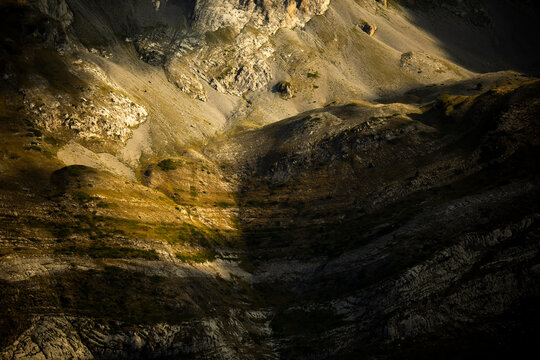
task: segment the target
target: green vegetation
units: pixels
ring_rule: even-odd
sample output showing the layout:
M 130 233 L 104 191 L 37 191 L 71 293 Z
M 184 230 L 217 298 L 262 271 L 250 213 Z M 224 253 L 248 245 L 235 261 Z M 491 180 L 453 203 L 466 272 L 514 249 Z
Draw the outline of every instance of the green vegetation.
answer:
M 42 131 L 38 129 L 33 128 L 29 128 L 31 129 L 28 129 L 28 135 L 32 137 L 41 137 L 42 135 Z
M 94 197 L 84 192 L 80 191 L 77 191 L 72 194 L 72 195 L 75 201 L 76 201 L 81 204 L 85 204 L 95 200 L 97 200 L 100 198 Z
M 310 78 L 318 79 L 320 77 L 320 73 L 319 75 L 318 71 L 314 71 L 316 72 L 309 72 L 307 73 L 307 77 Z
M 58 240 L 63 241 L 75 234 L 98 241 L 105 238 L 112 238 L 149 239 L 162 241 L 171 244 L 188 244 L 208 247 L 216 243 L 234 246 L 237 242 L 238 233 L 231 231 L 210 231 L 206 228 L 187 223 L 181 225 L 162 223 L 145 223 L 137 220 L 95 215 L 77 215 L 76 221 L 58 222 L 45 222 L 41 219 L 28 217 L 26 221 L 29 226 L 47 231 Z M 108 205 L 101 206 L 114 206 L 114 204 Z
M 181 227 L 177 229 L 179 235 L 172 241 L 169 242 L 173 244 L 176 243 L 186 243 L 195 244 L 208 245 L 209 243 L 207 239 L 207 234 L 201 229 L 191 224 L 187 223 L 183 223 Z
M 64 312 L 88 315 L 98 318 L 118 320 L 130 324 L 151 324 L 160 322 L 177 323 L 191 319 L 198 313 L 198 309 L 184 301 L 186 297 L 184 283 L 158 276 L 147 276 L 138 272 L 127 271 L 117 267 L 108 266 L 102 271 L 91 270 L 87 271 L 74 271 L 62 276 L 58 277 L 53 286 L 51 300 L 59 303 Z
M 213 250 L 203 249 L 204 250 L 199 250 L 192 252 L 182 252 L 176 253 L 176 257 L 181 261 L 187 263 L 200 263 L 209 262 L 215 260 L 217 254 Z
M 24 147 L 24 150 L 33 151 L 41 152 L 42 150 L 39 146 L 35 145 L 29 145 Z
M 455 100 L 456 96 L 448 94 L 441 94 L 443 95 L 439 95 L 437 99 L 441 101 L 442 102 L 451 102 L 454 98 Z
M 254 199 L 250 199 L 252 200 L 248 200 L 245 204 L 245 206 L 254 207 L 263 207 L 267 205 L 266 201 L 262 200 Z
M 112 203 L 110 203 L 103 201 L 101 201 L 96 204 L 96 206 L 99 208 L 104 208 L 102 209 L 109 208 L 117 207 L 117 205 Z
M 57 254 L 87 256 L 94 258 L 132 259 L 139 258 L 149 260 L 158 260 L 159 257 L 155 250 L 144 250 L 126 247 L 110 246 L 102 241 L 96 241 L 86 247 L 78 245 L 65 246 L 55 250 L 56 255 Z
M 198 195 L 197 190 L 195 186 L 190 186 L 190 195 L 193 197 L 197 197 Z
M 178 163 L 176 162 L 172 159 L 165 159 L 158 163 L 158 166 L 161 170 L 166 171 L 176 170 L 178 167 Z
M 50 136 L 48 136 L 43 139 L 45 143 L 46 143 L 53 146 L 60 146 L 61 144 L 61 142 L 55 138 Z
M 85 174 L 91 174 L 96 173 L 95 169 L 82 165 L 70 165 L 55 171 L 51 176 L 51 182 L 55 185 L 61 187 L 66 187 L 74 178 L 78 178 Z
M 219 201 L 214 204 L 214 207 L 225 208 L 234 207 L 235 205 L 234 203 L 230 203 L 225 201 Z

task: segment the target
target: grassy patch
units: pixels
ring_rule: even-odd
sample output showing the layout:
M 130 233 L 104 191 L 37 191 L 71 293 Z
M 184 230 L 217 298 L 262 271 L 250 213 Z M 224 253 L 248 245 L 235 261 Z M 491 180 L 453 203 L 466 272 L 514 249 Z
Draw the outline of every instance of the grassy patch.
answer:
M 178 167 L 178 163 L 176 162 L 172 159 L 165 159 L 158 163 L 158 166 L 161 170 L 166 171 L 176 170 Z
M 180 252 L 176 253 L 176 257 L 181 261 L 187 263 L 200 263 L 209 262 L 215 260 L 216 254 L 213 250 L 204 249 L 203 250 L 199 250 L 192 252 Z
M 316 71 L 314 72 L 308 72 L 307 75 L 308 78 L 318 79 L 320 76 L 320 74 Z
M 55 138 L 51 136 L 48 136 L 43 139 L 45 143 L 50 144 L 48 145 L 56 146 L 56 147 L 61 145 L 62 143 L 62 142 Z
M 77 191 L 72 194 L 72 195 L 75 201 L 81 204 L 85 204 L 95 200 L 98 200 L 99 198 L 92 196 L 84 192 L 80 191 Z
M 69 313 L 80 314 L 97 318 L 118 320 L 130 324 L 150 324 L 162 322 L 173 323 L 179 323 L 200 316 L 198 307 L 187 302 L 188 297 L 185 293 L 186 283 L 153 276 L 146 276 L 141 273 L 127 271 L 117 267 L 106 267 L 104 271 L 97 271 L 93 270 L 68 273 L 58 279 L 54 289 L 63 310 Z
M 35 145 L 29 145 L 24 147 L 24 150 L 33 151 L 41 152 L 42 150 L 39 146 Z
M 170 243 L 175 243 L 179 242 L 181 243 L 200 244 L 204 245 L 208 244 L 207 235 L 203 230 L 191 224 L 187 223 L 183 223 L 183 225 L 178 228 L 178 234 L 177 238 Z
M 219 201 L 214 204 L 214 207 L 224 208 L 228 208 L 236 206 L 235 205 L 234 203 L 230 203 L 225 201 Z
M 263 207 L 267 205 L 267 202 L 263 200 L 253 199 L 249 200 L 245 203 L 245 206 L 250 207 Z
M 101 241 L 95 241 L 88 247 L 76 245 L 66 246 L 55 250 L 55 254 L 73 255 L 88 256 L 94 258 L 130 259 L 139 258 L 149 260 L 158 260 L 159 257 L 155 250 L 146 250 L 124 247 L 110 246 Z
M 116 207 L 118 206 L 117 204 L 109 203 L 108 203 L 104 201 L 101 201 L 96 204 L 96 206 L 99 208 L 103 208 L 103 209 Z

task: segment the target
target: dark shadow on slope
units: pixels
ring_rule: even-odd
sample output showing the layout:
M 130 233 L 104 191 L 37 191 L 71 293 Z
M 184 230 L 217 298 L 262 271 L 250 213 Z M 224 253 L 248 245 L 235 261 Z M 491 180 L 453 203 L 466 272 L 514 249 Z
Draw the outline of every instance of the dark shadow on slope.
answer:
M 79 40 L 87 47 L 101 47 L 125 42 L 126 38 L 137 36 L 146 28 L 153 27 L 157 29 L 169 27 L 177 34 L 190 28 L 190 22 L 197 1 L 191 0 L 177 0 L 161 1 L 159 9 L 155 8 L 152 1 L 140 0 L 125 2 L 114 2 L 103 0 L 90 1 L 68 0 L 67 3 L 74 14 L 73 29 Z
M 130 183 L 86 166 L 63 166 L 52 154 L 58 146 L 47 143 L 48 137 L 17 113 L 5 111 L 0 118 L 0 207 L 0 263 L 9 273 L 3 273 L 0 282 L 0 348 L 2 352 L 25 332 L 31 332 L 47 345 L 73 338 L 80 339 L 98 359 L 158 359 L 205 358 L 225 347 L 238 351 L 238 333 L 243 340 L 241 347 L 253 354 L 269 353 L 268 338 L 260 329 L 264 327 L 264 319 L 253 318 L 249 312 L 258 309 L 252 290 L 240 279 L 228 280 L 188 265 L 182 272 L 182 266 L 171 264 L 170 259 L 160 261 L 158 254 L 153 248 L 181 231 L 163 223 L 151 224 L 136 220 L 117 217 L 112 203 L 116 196 L 129 196 Z M 116 184 L 112 199 L 95 197 L 92 191 L 100 182 Z M 225 328 L 234 328 L 236 332 L 220 331 L 209 327 L 205 320 L 215 321 Z M 123 205 L 155 200 L 146 196 L 135 196 Z M 19 270 L 27 267 L 38 271 L 25 275 Z M 109 209 L 109 216 L 99 215 L 104 209 Z M 179 235 L 174 241 L 181 243 L 186 239 Z M 50 337 L 41 338 L 44 327 Z M 49 319 L 59 319 L 66 322 L 59 324 Z M 188 231 L 185 237 L 194 237 L 194 232 Z M 111 336 L 119 341 L 111 343 Z M 133 337 L 141 340 L 133 343 Z
M 505 356 L 533 349 L 540 336 L 539 322 L 528 320 L 526 303 L 531 304 L 540 299 L 540 284 L 530 272 L 540 259 L 513 259 L 511 265 L 495 266 L 494 260 L 509 252 L 524 253 L 536 247 L 538 221 L 534 222 L 495 248 L 482 245 L 468 251 L 483 253 L 472 270 L 462 277 L 457 275 L 468 267 L 455 268 L 456 276 L 437 287 L 437 276 L 421 290 L 416 289 L 412 279 L 410 286 L 400 285 L 406 271 L 427 271 L 438 264 L 435 255 L 463 240 L 466 234 L 488 234 L 510 224 L 519 223 L 539 210 L 540 190 L 535 184 L 539 178 L 537 128 L 535 121 L 538 111 L 538 84 L 532 84 L 512 93 L 487 93 L 460 116 L 448 116 L 444 107 L 437 107 L 422 115 L 414 115 L 416 122 L 404 125 L 396 118 L 386 120 L 392 125 L 372 134 L 360 118 L 356 126 L 311 144 L 307 151 L 304 143 L 284 151 L 280 146 L 310 126 L 311 116 L 301 116 L 268 126 L 267 136 L 274 137 L 272 151 L 263 152 L 251 176 L 246 176 L 238 201 L 241 207 L 239 219 L 246 244 L 249 264 L 259 282 L 255 286 L 266 304 L 275 311 L 271 325 L 283 359 L 441 358 L 448 359 L 472 358 L 477 355 Z M 481 289 L 471 295 L 469 287 L 484 286 L 488 278 L 506 272 L 507 276 L 522 279 L 516 282 L 495 281 L 492 285 L 497 295 Z M 483 301 L 483 296 L 496 298 L 507 293 L 515 294 L 515 301 L 506 303 L 500 312 L 497 304 Z M 406 324 L 412 316 L 431 318 L 436 324 L 416 330 Z M 395 318 L 403 320 L 403 335 L 397 337 L 390 332 Z M 343 120 L 359 115 L 349 104 L 341 113 Z M 456 262 L 463 261 L 462 255 L 449 251 L 447 257 Z M 452 303 L 455 309 L 448 309 L 448 298 L 462 299 Z M 521 124 L 507 131 L 508 123 Z M 513 113 L 507 111 L 516 107 L 524 111 Z M 485 306 L 479 315 L 475 306 Z M 425 270 L 411 270 L 421 264 Z M 331 112 L 340 114 L 338 107 Z
M 418 0 L 414 1 L 401 0 L 397 2 L 406 9 L 412 18 L 412 22 L 432 35 L 455 63 L 475 72 L 488 72 L 511 69 L 524 72 L 538 77 L 540 69 L 540 39 L 537 35 L 537 15 L 540 11 L 540 5 L 533 1 L 486 1 L 482 2 L 468 1 L 458 2 Z
M 4 203 L 0 208 L 1 241 L 0 260 L 36 263 L 37 273 L 20 278 L 0 281 L 0 349 L 4 350 L 25 332 L 36 330 L 31 325 L 43 326 L 61 339 L 80 339 L 98 359 L 158 359 L 205 358 L 226 347 L 241 358 L 238 337 L 242 338 L 241 350 L 248 349 L 251 354 L 269 353 L 268 336 L 260 331 L 265 321 L 249 315 L 258 309 L 253 292 L 240 278 L 227 280 L 187 264 L 185 269 L 159 257 L 156 251 L 135 246 L 134 242 L 155 246 L 156 239 L 134 236 L 126 231 L 126 226 L 135 233 L 149 232 L 150 224 L 134 220 L 96 215 L 95 203 L 100 200 L 86 193 L 90 177 L 104 176 L 98 170 L 82 166 L 70 166 L 51 172 L 50 167 L 37 165 L 23 169 L 9 177 L 0 176 L 0 189 Z M 68 319 L 70 326 L 66 329 L 62 324 L 55 326 L 54 318 Z M 212 328 L 214 320 L 225 329 L 234 328 L 234 332 Z M 46 270 L 50 263 L 58 265 L 53 272 Z M 54 343 L 54 338 L 42 340 L 48 344 Z M 71 333 L 71 329 L 77 330 L 77 336 Z M 139 342 L 131 341 L 135 336 Z
M 511 86 L 518 86 L 526 81 L 535 81 L 535 78 L 529 78 L 521 74 L 511 71 L 503 71 L 501 72 L 484 74 L 470 79 L 454 82 L 446 82 L 442 84 L 433 84 L 412 89 L 400 94 L 383 97 L 376 99 L 375 102 L 386 104 L 394 103 L 417 104 L 425 104 L 438 99 L 441 95 L 462 96 L 474 96 L 482 94 L 491 89 L 496 87 Z

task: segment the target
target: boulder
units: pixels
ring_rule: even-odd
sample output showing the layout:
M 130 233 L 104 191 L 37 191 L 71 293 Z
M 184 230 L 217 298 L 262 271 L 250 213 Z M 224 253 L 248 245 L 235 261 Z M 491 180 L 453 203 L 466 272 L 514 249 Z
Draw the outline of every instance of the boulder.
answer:
M 293 97 L 294 95 L 294 89 L 292 85 L 289 81 L 283 80 L 276 84 L 275 89 L 280 95 L 281 97 L 285 99 L 289 99 Z
M 370 36 L 373 36 L 377 28 L 376 25 L 366 22 L 362 23 L 360 26 L 362 30 L 363 31 Z

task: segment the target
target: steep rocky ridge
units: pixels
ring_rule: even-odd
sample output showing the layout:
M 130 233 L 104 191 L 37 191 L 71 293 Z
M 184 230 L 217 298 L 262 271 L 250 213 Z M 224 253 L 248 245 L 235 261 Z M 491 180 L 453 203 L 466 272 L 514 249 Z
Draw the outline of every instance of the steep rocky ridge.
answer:
M 540 112 L 539 81 L 511 70 L 480 75 L 473 71 L 528 67 L 537 60 L 531 49 L 522 48 L 530 33 L 514 44 L 496 44 L 520 29 L 500 25 L 500 13 L 521 14 L 524 28 L 530 28 L 533 2 L 419 1 L 282 1 L 103 1 L 51 0 L 2 2 L 0 137 L 0 359 L 350 359 L 521 357 L 538 343 L 539 255 L 538 116 Z M 463 44 L 443 38 L 450 27 L 473 38 Z M 272 90 L 279 81 L 290 83 L 295 93 L 284 97 Z M 360 30 L 366 20 L 378 27 L 373 37 Z M 487 47 L 474 45 L 486 39 Z
M 48 174 L 57 167 L 57 160 L 32 150 L 17 158 L 23 145 L 14 143 L 2 150 L 7 158 L 3 170 L 3 224 L 3 299 L 4 358 L 28 357 L 41 358 L 176 358 L 189 355 L 195 358 L 265 358 L 428 357 L 444 349 L 450 358 L 462 358 L 452 344 L 462 344 L 467 354 L 525 351 L 539 334 L 529 306 L 538 299 L 538 207 L 537 141 L 538 85 L 511 74 L 506 80 L 515 84 L 487 91 L 469 90 L 469 95 L 441 96 L 423 106 L 391 103 L 386 105 L 362 101 L 332 105 L 252 131 L 238 133 L 198 151 L 187 149 L 182 155 L 150 166 L 145 172 L 147 188 L 89 168 L 73 166 Z M 43 188 L 26 188 L 18 162 L 35 163 L 38 156 L 51 170 L 40 167 Z M 15 142 L 29 139 L 12 133 Z
M 177 153 L 186 144 L 238 126 L 249 127 L 265 124 L 336 100 L 359 97 L 373 99 L 399 93 L 417 86 L 463 79 L 473 74 L 458 65 L 487 70 L 528 67 L 521 60 L 534 64 L 535 40 L 531 32 L 506 26 L 500 21 L 481 26 L 460 15 L 458 9 L 483 9 L 487 16 L 496 17 L 499 13 L 525 14 L 519 23 L 526 27 L 535 22 L 526 15 L 534 13 L 533 4 L 505 2 L 494 8 L 474 4 L 448 5 L 441 10 L 426 5 L 391 2 L 387 8 L 374 1 L 301 1 L 227 2 L 195 1 L 147 1 L 123 2 L 50 1 L 5 2 L 5 44 L 3 77 L 8 81 L 14 108 L 25 106 L 29 116 L 44 125 L 51 123 L 38 113 L 56 113 L 54 122 L 60 130 L 73 127 L 84 139 L 99 137 L 113 142 L 120 159 L 133 167 L 138 159 Z M 148 124 L 139 132 L 146 134 L 144 141 L 125 145 L 133 127 L 145 118 L 128 123 L 118 122 L 103 113 L 109 107 L 112 113 L 132 112 L 135 117 L 142 112 L 128 108 L 132 102 L 148 111 Z M 294 99 L 286 100 L 271 91 L 280 80 L 288 80 L 295 89 Z M 368 38 L 360 27 L 366 20 L 376 25 L 378 30 L 374 38 Z M 438 37 L 459 32 L 455 41 L 471 37 L 475 42 L 437 41 Z M 507 48 L 519 43 L 504 40 L 506 36 L 527 40 L 530 47 Z M 112 98 L 125 99 L 127 106 L 110 101 L 102 104 L 112 90 Z M 103 135 L 94 128 L 104 122 L 112 128 Z M 72 106 L 79 106 L 79 116 L 71 122 L 68 117 L 78 111 Z M 499 59 L 500 63 L 486 64 L 485 58 Z M 100 84 L 99 89 L 85 88 L 89 83 Z M 41 109 L 30 108 L 42 102 L 48 106 Z M 517 54 L 505 59 L 494 54 Z M 25 77 L 25 69 L 32 69 L 30 77 Z M 32 96 L 32 101 L 24 101 L 27 93 Z M 87 143 L 92 151 L 102 151 Z M 53 102 L 51 96 L 61 97 Z
M 514 90 L 507 88 L 472 97 L 441 97 L 430 110 L 423 112 L 400 105 L 402 113 L 392 104 L 383 107 L 364 103 L 332 107 L 265 128 L 266 134 L 245 135 L 240 144 L 254 144 L 262 153 L 250 148 L 245 154 L 255 153 L 255 162 L 248 165 L 260 178 L 246 180 L 240 201 L 246 205 L 241 216 L 246 241 L 256 268 L 254 282 L 278 311 L 272 323 L 274 334 L 280 337 L 279 352 L 283 358 L 432 357 L 447 351 L 448 358 L 474 357 L 481 353 L 499 357 L 527 351 L 538 338 L 538 328 L 533 321 L 521 320 L 509 325 L 506 319 L 526 317 L 534 312 L 530 307 L 538 297 L 538 242 L 536 168 L 537 143 L 533 136 L 538 102 L 529 97 L 537 83 Z M 517 150 L 513 142 L 531 136 L 523 150 Z M 272 141 L 272 146 L 266 148 L 261 141 Z M 309 146 L 301 137 L 310 134 Z M 511 135 L 503 129 L 520 129 Z M 336 133 L 317 131 L 337 128 Z M 452 349 L 454 343 L 464 347 L 459 350 Z M 365 119 L 360 125 L 352 119 Z

